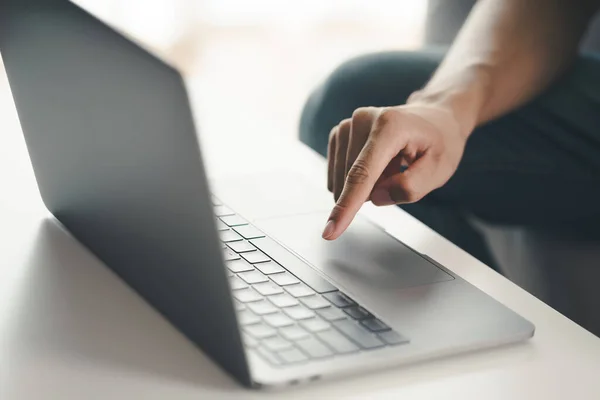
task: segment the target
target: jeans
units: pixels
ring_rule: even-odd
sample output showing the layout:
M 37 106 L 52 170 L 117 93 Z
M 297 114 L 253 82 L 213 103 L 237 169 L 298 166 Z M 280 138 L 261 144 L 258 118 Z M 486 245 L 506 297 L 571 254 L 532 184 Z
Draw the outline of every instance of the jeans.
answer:
M 489 224 L 525 227 L 530 229 L 593 240 L 600 238 L 600 58 L 593 55 L 581 55 L 563 77 L 539 96 L 515 111 L 477 128 L 467 142 L 463 158 L 456 172 L 446 185 L 432 192 L 417 203 L 400 206 L 405 210 L 458 246 L 493 268 L 497 265 L 482 235 L 472 221 L 479 219 Z M 342 64 L 315 90 L 306 103 L 300 122 L 300 139 L 322 155 L 326 156 L 327 140 L 331 128 L 343 119 L 351 116 L 354 109 L 364 106 L 387 106 L 403 104 L 411 93 L 423 86 L 441 61 L 444 52 L 432 50 L 416 52 L 390 52 L 362 56 Z

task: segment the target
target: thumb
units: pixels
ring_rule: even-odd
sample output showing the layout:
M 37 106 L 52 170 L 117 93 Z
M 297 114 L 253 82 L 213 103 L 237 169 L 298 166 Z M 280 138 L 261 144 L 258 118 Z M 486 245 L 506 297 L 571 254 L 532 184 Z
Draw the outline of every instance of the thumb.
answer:
M 427 154 L 425 154 L 410 165 L 405 171 L 396 173 L 377 183 L 372 192 L 370 198 L 373 203 L 377 206 L 383 206 L 397 204 L 413 203 L 418 201 L 440 185 L 435 176 L 436 168 L 432 157 Z

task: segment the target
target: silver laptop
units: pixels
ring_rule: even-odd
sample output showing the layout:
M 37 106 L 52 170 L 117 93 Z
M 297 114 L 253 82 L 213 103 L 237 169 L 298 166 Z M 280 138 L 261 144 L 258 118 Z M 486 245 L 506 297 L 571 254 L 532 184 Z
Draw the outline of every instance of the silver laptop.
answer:
M 0 16 L 0 48 L 41 194 L 48 209 L 82 243 L 213 360 L 242 384 L 251 387 L 277 387 L 342 375 L 348 375 L 531 338 L 535 326 L 434 261 L 404 245 L 361 216 L 338 241 L 326 242 L 319 237 L 331 203 L 319 200 L 323 193 L 298 181 L 268 182 L 269 176 L 208 185 L 186 89 L 180 73 L 68 1 L 4 0 Z M 299 192 L 307 201 L 297 201 Z

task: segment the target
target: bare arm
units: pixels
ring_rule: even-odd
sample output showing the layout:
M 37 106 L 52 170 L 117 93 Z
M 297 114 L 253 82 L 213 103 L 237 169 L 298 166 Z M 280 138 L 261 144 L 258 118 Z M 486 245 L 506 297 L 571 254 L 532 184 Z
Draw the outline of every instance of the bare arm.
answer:
M 355 111 L 351 119 L 345 120 L 333 129 L 329 141 L 329 163 L 328 186 L 333 193 L 336 202 L 323 233 L 324 238 L 333 240 L 343 233 L 365 201 L 370 200 L 377 205 L 385 205 L 416 202 L 432 191 L 444 185 L 455 172 L 462 157 L 467 139 L 477 125 L 495 118 L 519 106 L 549 86 L 570 64 L 577 53 L 579 43 L 591 18 L 600 4 L 600 0 L 479 0 L 446 57 L 432 78 L 423 89 L 414 93 L 405 105 L 381 108 L 362 108 Z M 401 165 L 408 165 L 408 169 L 401 173 Z
M 519 106 L 543 90 L 567 68 L 577 54 L 578 45 L 594 13 L 600 4 L 599 0 L 480 0 L 475 6 L 442 64 L 424 89 L 413 96 L 410 101 L 423 100 L 449 104 L 458 114 L 459 121 L 464 125 L 465 133 L 469 134 L 476 125 L 495 118 Z

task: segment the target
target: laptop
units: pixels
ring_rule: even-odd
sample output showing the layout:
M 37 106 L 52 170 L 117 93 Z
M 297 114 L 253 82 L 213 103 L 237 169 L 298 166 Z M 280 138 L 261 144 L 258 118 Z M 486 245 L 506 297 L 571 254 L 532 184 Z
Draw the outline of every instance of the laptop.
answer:
M 403 244 L 363 216 L 359 216 L 340 239 L 328 243 L 319 236 L 331 203 L 319 200 L 328 192 L 291 180 L 268 182 L 268 175 L 212 184 L 207 177 L 184 80 L 177 70 L 69 1 L 4 0 L 0 28 L 0 49 L 41 196 L 48 209 L 67 230 L 199 348 L 242 385 L 255 388 L 276 388 L 333 377 L 342 377 L 438 357 L 520 341 L 532 337 L 535 326 L 438 263 Z

